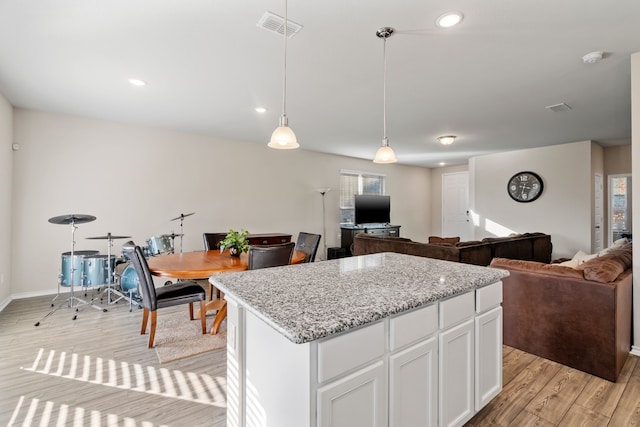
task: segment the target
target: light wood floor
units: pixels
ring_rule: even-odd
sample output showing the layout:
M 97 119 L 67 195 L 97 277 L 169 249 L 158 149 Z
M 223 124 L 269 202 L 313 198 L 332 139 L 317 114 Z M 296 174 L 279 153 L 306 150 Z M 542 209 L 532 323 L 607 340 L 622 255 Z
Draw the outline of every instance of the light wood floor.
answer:
M 613 383 L 542 358 L 505 346 L 503 356 L 503 391 L 477 414 L 467 425 L 476 427 L 483 426 L 535 426 L 540 427 L 563 426 L 569 427 L 580 426 L 605 426 L 618 427 L 640 426 L 640 365 L 638 357 L 630 355 L 627 360 L 617 382 Z
M 12 301 L 0 314 L 0 425 L 27 426 L 177 426 L 224 426 L 226 410 L 226 353 L 221 350 L 162 365 L 158 363 L 155 351 L 146 349 L 147 337 L 139 335 L 141 311 L 136 308 L 130 313 L 126 304 L 111 305 L 106 313 L 86 306 L 80 309 L 77 320 L 71 320 L 75 312 L 65 307 L 44 319 L 37 328 L 33 325 L 50 311 L 51 296 Z M 617 383 L 612 383 L 509 347 L 504 347 L 503 391 L 466 425 L 475 427 L 488 425 L 511 426 L 640 426 L 640 364 L 637 357 L 630 356 Z M 159 310 L 159 318 L 168 311 L 186 311 L 186 306 Z
M 135 308 L 129 313 L 128 303 L 111 305 L 106 313 L 87 306 L 81 307 L 76 320 L 71 320 L 76 311 L 65 306 L 43 320 L 38 328 L 33 325 L 49 312 L 52 296 L 13 300 L 0 314 L 0 425 L 27 426 L 181 426 L 226 426 L 226 353 L 224 349 L 160 365 L 154 349 L 147 349 L 148 335 L 139 335 L 142 310 Z M 183 311 L 188 322 L 187 305 L 158 310 L 158 319 L 169 312 Z M 55 301 L 65 301 L 62 296 Z

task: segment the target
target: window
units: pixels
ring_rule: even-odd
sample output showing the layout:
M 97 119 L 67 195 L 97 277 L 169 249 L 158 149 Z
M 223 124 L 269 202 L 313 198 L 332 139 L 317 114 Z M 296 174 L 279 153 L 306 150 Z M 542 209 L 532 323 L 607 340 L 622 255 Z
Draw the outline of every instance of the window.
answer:
M 358 194 L 373 195 L 385 195 L 385 181 L 386 175 L 382 174 L 342 170 L 340 173 L 340 225 L 351 225 L 355 223 L 354 199 L 354 195 Z
M 610 243 L 628 234 L 631 234 L 631 175 L 611 175 L 609 178 L 609 196 L 610 194 L 609 207 Z

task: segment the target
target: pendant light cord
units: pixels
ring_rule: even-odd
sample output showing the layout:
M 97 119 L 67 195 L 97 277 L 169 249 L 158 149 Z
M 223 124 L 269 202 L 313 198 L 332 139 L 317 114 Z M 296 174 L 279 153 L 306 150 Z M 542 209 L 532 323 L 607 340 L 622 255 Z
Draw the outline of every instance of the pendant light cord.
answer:
M 286 118 L 286 95 L 287 91 L 286 82 L 287 57 L 287 37 L 288 15 L 288 9 L 287 0 L 285 0 L 285 10 L 284 29 L 283 34 L 284 32 L 284 48 L 283 71 L 283 118 Z
M 383 39 L 383 140 L 386 144 L 387 137 L 386 122 L 386 49 L 387 35 Z

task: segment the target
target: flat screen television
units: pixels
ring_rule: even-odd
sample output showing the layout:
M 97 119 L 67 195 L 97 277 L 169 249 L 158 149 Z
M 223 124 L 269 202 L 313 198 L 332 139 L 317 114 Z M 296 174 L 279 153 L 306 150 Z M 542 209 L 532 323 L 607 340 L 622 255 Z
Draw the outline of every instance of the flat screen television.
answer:
M 390 196 L 372 195 L 355 195 L 355 224 L 382 223 L 386 224 L 390 223 Z

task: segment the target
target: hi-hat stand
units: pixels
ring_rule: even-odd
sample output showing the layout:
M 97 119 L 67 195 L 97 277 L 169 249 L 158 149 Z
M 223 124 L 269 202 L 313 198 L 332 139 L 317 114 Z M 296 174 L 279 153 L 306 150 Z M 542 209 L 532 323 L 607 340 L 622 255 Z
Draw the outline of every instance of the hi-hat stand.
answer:
M 96 220 L 95 216 L 80 214 L 70 214 L 50 218 L 48 221 L 53 224 L 66 225 L 71 225 L 71 250 L 70 254 L 71 264 L 69 269 L 70 273 L 69 286 L 70 284 L 70 296 L 65 300 L 68 308 L 75 308 L 75 313 L 72 320 L 76 320 L 80 305 L 89 305 L 94 308 L 101 311 L 107 311 L 93 304 L 93 300 L 89 302 L 75 296 L 74 291 L 74 277 L 76 273 L 74 253 L 75 251 L 75 232 L 77 228 L 76 224 L 80 224 L 90 222 Z M 56 307 L 53 303 L 59 294 L 59 287 L 58 290 L 58 294 L 52 301 L 52 305 L 53 309 L 34 325 L 38 327 L 43 320 L 54 313 L 59 308 L 63 305 Z
M 180 220 L 180 234 L 176 235 L 180 237 L 180 253 L 184 252 L 183 251 L 183 224 L 184 218 L 195 214 L 195 212 L 191 212 L 193 213 L 186 214 L 182 214 L 182 213 L 177 217 L 170 220 L 171 221 Z
M 132 300 L 127 296 L 115 289 L 115 256 L 112 262 L 112 255 L 113 239 L 127 239 L 132 237 L 130 236 L 115 236 L 109 232 L 104 236 L 89 237 L 86 239 L 99 240 L 107 240 L 107 280 L 106 287 L 101 294 L 101 300 L 103 294 L 107 293 L 107 305 L 116 304 L 119 300 L 124 299 L 128 301 L 131 308 Z M 116 295 L 118 298 L 112 300 L 112 295 Z

